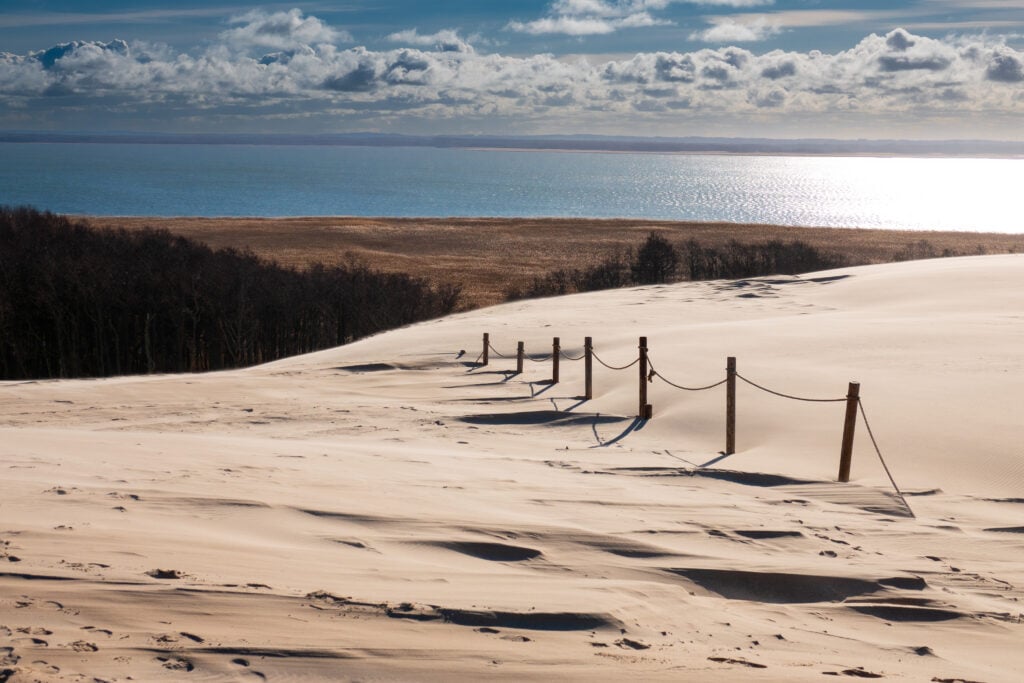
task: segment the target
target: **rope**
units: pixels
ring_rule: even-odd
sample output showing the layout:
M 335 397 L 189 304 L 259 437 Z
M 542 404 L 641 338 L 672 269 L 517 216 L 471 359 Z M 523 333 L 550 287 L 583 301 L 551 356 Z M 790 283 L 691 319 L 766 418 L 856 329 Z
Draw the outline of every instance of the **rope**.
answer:
M 639 362 L 640 358 L 638 357 L 632 362 L 627 365 L 620 367 L 613 366 L 606 363 L 594 352 L 592 351 L 593 357 L 602 365 L 608 369 L 618 371 L 627 369 L 631 367 Z
M 680 385 L 672 382 L 657 372 L 653 365 L 648 357 L 648 361 L 650 366 L 650 378 L 657 377 L 667 384 L 680 390 L 697 392 L 712 389 L 724 384 L 728 381 L 728 378 L 707 386 L 694 388 Z
M 536 363 L 546 362 L 552 359 L 553 353 L 548 355 L 540 358 L 532 358 L 534 357 L 523 355 L 526 359 Z
M 768 393 L 784 398 L 806 402 L 821 402 L 821 403 L 846 401 L 846 398 L 828 399 L 821 399 L 800 397 L 777 392 L 755 383 L 736 372 L 736 376 L 748 384 Z
M 912 517 L 916 519 L 916 516 L 896 483 L 881 453 L 867 417 L 862 400 L 858 397 L 858 404 L 863 421 L 867 430 L 873 446 L 886 473 L 894 489 L 902 502 Z
M 503 354 L 496 349 L 489 341 L 488 346 L 492 352 L 496 355 L 501 358 L 510 358 L 511 356 Z
M 479 364 L 483 357 L 483 352 L 481 352 L 478 356 L 474 362 L 474 364 Z
M 571 361 L 577 361 L 581 360 L 585 357 L 585 353 L 577 357 L 573 357 L 564 352 L 561 352 L 561 356 L 565 359 Z

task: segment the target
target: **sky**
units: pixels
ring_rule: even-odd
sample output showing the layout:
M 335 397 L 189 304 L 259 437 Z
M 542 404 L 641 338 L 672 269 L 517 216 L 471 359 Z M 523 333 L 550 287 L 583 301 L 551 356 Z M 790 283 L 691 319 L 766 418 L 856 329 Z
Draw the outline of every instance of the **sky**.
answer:
M 301 133 L 385 132 L 411 134 L 572 134 L 805 138 L 1024 139 L 1024 0 L 432 0 L 313 0 L 303 3 L 266 3 L 231 0 L 2 0 L 0 7 L 0 130 Z

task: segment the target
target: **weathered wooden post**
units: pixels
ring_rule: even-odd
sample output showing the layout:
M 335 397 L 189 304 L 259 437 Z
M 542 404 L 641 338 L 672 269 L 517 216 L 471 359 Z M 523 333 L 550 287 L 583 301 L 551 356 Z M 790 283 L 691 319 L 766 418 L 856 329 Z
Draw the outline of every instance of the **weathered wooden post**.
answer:
M 838 478 L 839 482 L 849 482 L 854 438 L 859 402 L 859 392 L 860 386 L 859 382 L 850 382 L 848 388 L 845 419 L 841 451 L 840 465 Z
M 592 337 L 588 336 L 585 339 L 584 348 L 585 370 L 585 385 L 584 400 L 591 400 L 593 396 L 592 372 L 593 368 L 593 352 Z
M 517 345 L 517 365 L 516 374 L 523 374 L 524 362 L 524 341 L 519 341 Z
M 489 333 L 483 333 L 483 348 L 481 358 L 481 366 L 487 366 L 489 362 Z
M 726 439 L 725 455 L 730 455 L 735 453 L 736 410 L 736 357 L 727 357 L 727 372 Z
M 552 377 L 551 384 L 555 384 L 559 383 L 559 372 L 560 350 L 560 337 L 553 337 L 552 354 Z
M 639 337 L 639 401 L 638 418 L 645 420 L 651 419 L 653 412 L 652 406 L 648 403 L 648 394 L 647 390 L 648 378 L 648 358 L 647 337 Z

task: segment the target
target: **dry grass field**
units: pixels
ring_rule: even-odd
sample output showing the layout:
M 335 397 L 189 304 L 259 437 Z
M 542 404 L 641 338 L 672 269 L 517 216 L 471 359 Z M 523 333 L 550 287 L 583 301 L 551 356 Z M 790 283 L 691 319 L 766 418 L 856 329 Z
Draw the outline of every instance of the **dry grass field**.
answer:
M 381 218 L 336 217 L 230 218 L 89 217 L 90 224 L 131 229 L 162 228 L 205 243 L 214 248 L 236 247 L 299 269 L 317 261 L 332 265 L 353 256 L 380 270 L 411 273 L 438 282 L 452 281 L 464 284 L 464 306 L 475 307 L 498 303 L 510 286 L 523 286 L 535 277 L 560 268 L 589 266 L 616 252 L 639 244 L 651 230 L 677 243 L 693 238 L 708 246 L 720 246 L 733 239 L 743 242 L 800 240 L 819 248 L 844 252 L 852 263 L 877 263 L 891 261 L 897 253 L 926 240 L 939 254 L 947 249 L 959 254 L 1024 252 L 1024 235 L 985 233 L 900 231 L 677 222 L 624 219 Z

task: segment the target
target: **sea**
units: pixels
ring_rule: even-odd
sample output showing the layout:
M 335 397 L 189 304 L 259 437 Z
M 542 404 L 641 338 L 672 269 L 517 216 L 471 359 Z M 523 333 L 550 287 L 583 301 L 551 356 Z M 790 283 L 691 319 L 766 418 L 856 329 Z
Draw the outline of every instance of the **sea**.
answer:
M 937 158 L 621 153 L 396 147 L 182 144 L 40 143 L 0 143 L 0 205 L 25 205 L 60 213 L 112 216 L 243 216 L 542 217 L 631 218 L 810 226 L 1024 233 L 1024 158 Z

